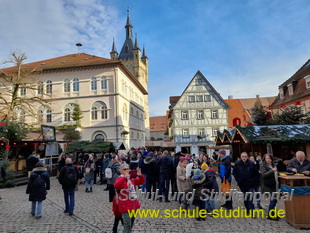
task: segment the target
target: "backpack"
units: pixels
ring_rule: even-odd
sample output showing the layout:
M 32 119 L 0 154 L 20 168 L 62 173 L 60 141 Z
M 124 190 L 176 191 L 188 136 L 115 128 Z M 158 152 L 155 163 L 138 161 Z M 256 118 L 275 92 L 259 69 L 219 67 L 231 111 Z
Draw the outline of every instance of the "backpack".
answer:
M 32 187 L 37 188 L 43 187 L 45 186 L 45 182 L 43 178 L 42 178 L 40 174 L 37 174 L 37 175 L 33 181 L 32 183 Z
M 76 172 L 74 167 L 72 166 L 73 167 L 68 167 L 67 166 L 66 171 L 64 175 L 64 184 L 67 185 L 71 186 L 72 184 L 72 186 L 76 185 L 78 178 L 78 174 Z
M 107 179 L 111 179 L 112 177 L 112 169 L 108 167 L 108 168 L 105 169 L 105 176 Z

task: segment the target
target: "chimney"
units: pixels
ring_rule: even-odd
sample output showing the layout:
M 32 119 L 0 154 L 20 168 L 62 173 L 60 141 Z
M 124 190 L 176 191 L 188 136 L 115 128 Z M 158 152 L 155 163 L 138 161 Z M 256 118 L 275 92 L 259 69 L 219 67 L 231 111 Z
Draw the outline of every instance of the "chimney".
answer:
M 233 95 L 229 95 L 228 98 L 229 99 L 233 99 Z

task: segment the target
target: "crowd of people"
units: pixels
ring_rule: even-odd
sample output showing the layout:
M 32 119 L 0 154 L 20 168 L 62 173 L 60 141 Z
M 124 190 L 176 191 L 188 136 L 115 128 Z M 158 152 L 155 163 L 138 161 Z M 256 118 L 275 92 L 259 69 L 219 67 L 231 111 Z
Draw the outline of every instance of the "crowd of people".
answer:
M 128 214 L 128 210 L 138 209 L 140 204 L 137 198 L 136 185 L 145 192 L 154 192 L 158 190 L 159 198 L 153 201 L 170 202 L 169 193 L 180 192 L 185 195 L 195 190 L 191 201 L 184 198 L 178 198 L 181 208 L 188 209 L 191 204 L 200 209 L 204 209 L 210 212 L 220 207 L 216 200 L 209 198 L 203 201 L 203 194 L 210 195 L 211 192 L 229 192 L 233 176 L 241 192 L 275 192 L 279 189 L 278 176 L 279 170 L 287 170 L 288 172 L 299 173 L 310 176 L 310 162 L 302 151 L 297 151 L 295 156 L 286 167 L 281 163 L 277 163 L 272 155 L 267 154 L 262 157 L 248 156 L 247 152 L 242 152 L 239 159 L 233 163 L 230 154 L 225 150 L 220 150 L 218 156 L 215 152 L 211 157 L 202 153 L 197 156 L 180 152 L 176 153 L 166 151 L 160 152 L 149 152 L 144 149 L 132 149 L 126 154 L 116 155 L 115 153 L 95 154 L 80 154 L 74 162 L 69 154 L 62 154 L 59 158 L 59 170 L 58 179 L 63 189 L 65 206 L 64 213 L 74 215 L 74 195 L 79 183 L 85 182 L 85 192 L 93 192 L 93 184 L 106 184 L 105 190 L 109 191 L 109 198 L 115 218 L 113 232 L 117 232 L 118 224 L 122 222 L 125 232 L 131 232 L 134 221 Z M 31 173 L 27 189 L 29 199 L 32 203 L 31 214 L 38 218 L 42 218 L 42 201 L 46 199 L 47 192 L 50 188 L 49 176 L 43 163 L 37 162 Z M 260 201 L 253 204 L 253 200 L 244 195 L 244 205 L 247 211 L 262 207 Z M 227 200 L 222 207 L 228 209 L 233 209 L 233 200 Z M 277 200 L 271 198 L 268 209 L 268 213 L 276 206 Z M 279 219 L 268 215 L 268 219 L 275 220 Z M 195 218 L 199 221 L 204 221 L 204 218 Z M 215 163 L 218 168 L 212 167 Z M 123 197 L 130 196 L 129 200 Z M 31 158 L 32 162 L 32 166 L 35 160 Z

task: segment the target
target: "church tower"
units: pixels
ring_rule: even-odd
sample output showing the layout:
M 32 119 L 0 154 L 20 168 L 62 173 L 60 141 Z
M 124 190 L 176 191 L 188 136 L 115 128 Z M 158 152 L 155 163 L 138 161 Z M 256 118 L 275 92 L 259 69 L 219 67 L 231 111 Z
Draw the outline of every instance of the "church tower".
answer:
M 142 57 L 141 54 L 141 50 L 139 46 L 137 35 L 135 37 L 135 44 L 133 41 L 133 36 L 132 29 L 133 27 L 131 23 L 130 15 L 128 10 L 126 26 L 125 25 L 126 33 L 126 38 L 120 53 L 119 56 L 116 50 L 115 42 L 113 40 L 112 50 L 110 53 L 111 59 L 116 59 L 121 60 L 126 67 L 142 85 L 148 91 L 148 59 L 146 55 L 145 47 L 143 47 Z
M 142 54 L 141 56 L 141 51 L 139 46 L 137 34 L 135 37 L 135 44 L 133 41 L 133 36 L 132 29 L 133 27 L 131 23 L 130 15 L 128 9 L 127 14 L 127 20 L 125 28 L 126 30 L 126 38 L 122 48 L 119 55 L 118 55 L 115 44 L 113 39 L 112 50 L 110 53 L 111 59 L 116 59 L 121 60 L 126 67 L 141 84 L 145 89 L 148 92 L 148 58 L 146 52 L 145 46 L 143 46 Z M 148 95 L 144 95 L 143 105 L 144 111 L 144 117 L 145 135 L 147 140 L 149 140 L 150 136 L 149 110 Z

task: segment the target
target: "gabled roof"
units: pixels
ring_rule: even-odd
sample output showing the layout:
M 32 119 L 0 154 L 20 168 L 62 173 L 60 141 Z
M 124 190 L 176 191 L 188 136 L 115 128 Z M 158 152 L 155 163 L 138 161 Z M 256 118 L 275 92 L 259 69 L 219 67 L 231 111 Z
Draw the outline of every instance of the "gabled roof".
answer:
M 184 90 L 182 94 L 174 106 L 175 106 L 188 88 L 189 86 L 193 81 L 195 77 L 199 76 L 207 83 L 207 87 L 209 87 L 211 91 L 209 91 L 209 94 L 213 96 L 215 95 L 215 96 L 219 98 L 220 102 L 219 104 L 223 107 L 227 109 L 231 108 L 230 107 L 224 100 L 221 96 L 215 89 L 208 81 L 200 71 L 198 70 L 191 80 L 188 84 L 186 88 Z M 170 96 L 170 100 L 171 102 L 171 98 Z
M 36 70 L 41 73 L 43 73 L 55 70 L 65 70 L 79 68 L 95 68 L 113 66 L 117 66 L 121 68 L 129 77 L 134 84 L 140 89 L 143 94 L 147 94 L 147 92 L 141 84 L 131 73 L 120 60 L 116 60 L 104 58 L 96 56 L 83 53 L 78 53 L 76 54 L 71 54 L 54 58 L 39 61 L 30 63 L 26 63 L 22 65 L 22 69 Z M 2 72 L 7 72 L 7 73 L 16 71 L 16 66 L 1 69 Z
M 163 131 L 167 131 L 167 116 L 158 116 L 156 117 L 150 117 L 150 131 L 153 132 Z

